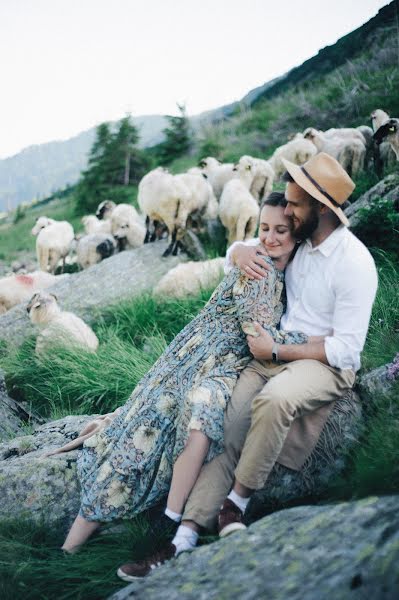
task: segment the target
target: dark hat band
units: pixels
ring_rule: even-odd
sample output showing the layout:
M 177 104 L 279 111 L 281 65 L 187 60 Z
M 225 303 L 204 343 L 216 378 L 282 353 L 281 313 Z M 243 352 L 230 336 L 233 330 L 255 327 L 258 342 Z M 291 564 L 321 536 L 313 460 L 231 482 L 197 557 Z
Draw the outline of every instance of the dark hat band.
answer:
M 318 184 L 318 183 L 309 173 L 302 165 L 301 169 L 304 174 L 309 180 L 317 189 L 320 193 L 324 195 L 335 207 L 340 208 L 341 206 L 323 187 Z

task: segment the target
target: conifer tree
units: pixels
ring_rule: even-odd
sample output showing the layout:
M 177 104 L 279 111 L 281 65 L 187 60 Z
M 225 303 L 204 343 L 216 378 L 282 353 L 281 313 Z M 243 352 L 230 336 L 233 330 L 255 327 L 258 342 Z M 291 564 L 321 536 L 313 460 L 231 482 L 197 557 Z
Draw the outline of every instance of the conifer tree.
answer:
M 191 145 L 191 140 L 192 134 L 190 124 L 187 115 L 185 105 L 177 104 L 181 116 L 168 116 L 166 117 L 169 123 L 169 127 L 165 128 L 163 132 L 165 136 L 165 140 L 159 145 L 159 159 L 162 164 L 167 164 L 190 151 Z

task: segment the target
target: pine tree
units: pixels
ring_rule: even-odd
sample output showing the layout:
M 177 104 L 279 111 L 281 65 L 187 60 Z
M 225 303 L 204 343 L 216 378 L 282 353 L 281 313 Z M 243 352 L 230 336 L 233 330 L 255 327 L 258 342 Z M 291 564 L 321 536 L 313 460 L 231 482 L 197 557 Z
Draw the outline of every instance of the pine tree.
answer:
M 166 117 L 169 123 L 169 127 L 165 128 L 163 132 L 165 136 L 165 140 L 159 145 L 159 159 L 162 164 L 168 164 L 177 158 L 185 154 L 190 151 L 192 133 L 188 117 L 187 117 L 185 105 L 177 105 L 181 116 L 168 116 Z

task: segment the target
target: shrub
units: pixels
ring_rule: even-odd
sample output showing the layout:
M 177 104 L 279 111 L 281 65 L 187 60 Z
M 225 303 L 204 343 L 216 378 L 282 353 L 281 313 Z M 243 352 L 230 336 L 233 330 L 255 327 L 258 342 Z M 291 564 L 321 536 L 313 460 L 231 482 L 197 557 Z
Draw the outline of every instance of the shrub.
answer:
M 369 207 L 366 207 L 358 210 L 359 220 L 353 230 L 357 237 L 362 240 L 365 245 L 369 247 L 377 247 L 399 258 L 399 212 L 391 200 L 384 198 L 376 199 Z

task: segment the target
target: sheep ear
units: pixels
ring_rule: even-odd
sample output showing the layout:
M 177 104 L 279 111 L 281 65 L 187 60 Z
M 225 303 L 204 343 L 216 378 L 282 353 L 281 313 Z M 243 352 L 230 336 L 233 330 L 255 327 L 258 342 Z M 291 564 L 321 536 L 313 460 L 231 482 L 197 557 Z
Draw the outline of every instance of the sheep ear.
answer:
M 58 302 L 58 297 L 53 293 L 48 294 L 51 296 Z

